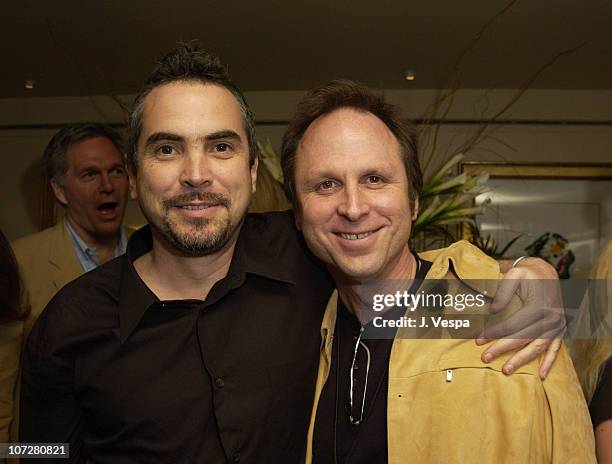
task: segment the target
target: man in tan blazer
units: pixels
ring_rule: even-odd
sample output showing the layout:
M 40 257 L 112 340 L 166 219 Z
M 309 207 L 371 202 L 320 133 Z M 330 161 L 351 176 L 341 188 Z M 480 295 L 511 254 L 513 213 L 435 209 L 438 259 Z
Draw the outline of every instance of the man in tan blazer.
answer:
M 123 144 L 120 136 L 108 126 L 97 124 L 74 124 L 61 129 L 49 142 L 43 155 L 43 163 L 56 199 L 63 207 L 64 217 L 54 226 L 14 241 L 12 245 L 20 270 L 26 295 L 32 311 L 24 323 L 22 342 L 23 346 L 35 321 L 56 292 L 73 279 L 103 263 L 125 252 L 129 231 L 122 226 L 127 201 L 128 181 L 124 165 Z M 18 394 L 16 393 L 13 410 L 15 419 L 11 426 L 11 441 L 17 441 Z

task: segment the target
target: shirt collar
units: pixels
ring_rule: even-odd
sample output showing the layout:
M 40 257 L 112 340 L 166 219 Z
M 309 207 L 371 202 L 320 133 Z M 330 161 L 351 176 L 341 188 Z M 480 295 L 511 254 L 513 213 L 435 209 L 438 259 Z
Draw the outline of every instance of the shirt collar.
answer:
M 213 287 L 204 303 L 211 304 L 220 299 L 232 288 L 236 288 L 242 285 L 246 279 L 246 274 L 252 274 L 289 284 L 295 284 L 295 279 L 284 267 L 281 259 L 274 259 L 277 255 L 262 242 L 257 242 L 258 235 L 257 228 L 250 225 L 242 227 L 235 249 L 227 276 L 222 281 L 225 285 L 221 288 Z M 127 250 L 124 258 L 126 263 L 122 268 L 118 305 L 119 309 L 120 335 L 121 343 L 124 343 L 140 322 L 146 311 L 151 305 L 160 301 L 142 280 L 136 271 L 133 264 L 135 260 L 151 250 L 153 245 L 151 227 L 147 225 L 132 234 L 127 244 Z
M 127 248 L 127 236 L 125 230 L 126 229 L 122 226 L 120 229 L 119 234 L 119 238 L 115 252 L 115 257 L 119 256 L 125 253 Z
M 120 279 L 119 302 L 118 300 L 121 343 L 124 343 L 139 322 L 147 308 L 159 300 L 153 293 L 144 283 L 136 271 L 133 264 L 135 260 L 152 249 L 152 238 L 150 226 L 145 226 L 132 234 L 128 242 Z
M 295 284 L 296 278 L 286 263 L 282 262 L 289 253 L 285 253 L 282 246 L 277 246 L 280 241 L 266 233 L 269 225 L 265 216 L 255 215 L 247 215 L 239 236 L 229 273 L 248 273 L 291 284 Z M 289 234 L 288 230 L 280 229 L 280 234 Z
M 76 232 L 68 220 L 65 220 L 66 227 L 70 236 L 78 259 L 84 272 L 90 271 L 96 268 L 100 264 L 97 254 L 97 248 L 88 246 Z M 126 252 L 127 240 L 124 228 L 120 226 L 119 233 L 119 238 L 114 253 L 113 257 L 119 256 Z

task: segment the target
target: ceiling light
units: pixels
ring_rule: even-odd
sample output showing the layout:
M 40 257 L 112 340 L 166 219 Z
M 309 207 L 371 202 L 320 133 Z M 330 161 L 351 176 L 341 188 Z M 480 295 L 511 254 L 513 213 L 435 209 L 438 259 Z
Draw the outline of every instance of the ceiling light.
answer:
M 404 79 L 407 81 L 414 81 L 416 78 L 416 71 L 411 69 L 405 72 Z

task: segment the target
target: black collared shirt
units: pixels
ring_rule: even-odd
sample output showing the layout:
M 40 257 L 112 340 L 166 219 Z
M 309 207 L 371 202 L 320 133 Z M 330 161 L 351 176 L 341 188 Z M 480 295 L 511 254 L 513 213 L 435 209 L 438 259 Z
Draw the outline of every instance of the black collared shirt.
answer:
M 321 320 L 332 286 L 327 273 L 309 253 L 293 226 L 293 217 L 288 212 L 248 216 L 242 228 L 228 274 L 212 288 L 205 300 L 159 301 L 136 274 L 132 262 L 152 248 L 151 231 L 146 226 L 131 237 L 126 254 L 86 274 L 64 287 L 48 305 L 31 332 L 23 366 L 20 441 L 25 442 L 70 442 L 72 461 L 103 463 L 298 463 L 303 456 L 319 358 Z

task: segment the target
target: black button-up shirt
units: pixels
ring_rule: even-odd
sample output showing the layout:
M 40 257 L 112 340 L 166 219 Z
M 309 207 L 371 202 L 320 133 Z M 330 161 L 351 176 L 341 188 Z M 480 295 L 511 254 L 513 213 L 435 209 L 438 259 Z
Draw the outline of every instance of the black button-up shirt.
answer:
M 151 231 L 146 226 L 131 237 L 126 254 L 78 278 L 62 289 L 48 305 L 30 334 L 23 366 L 20 441 L 25 442 L 70 442 L 71 459 L 77 462 L 113 463 L 298 463 L 304 450 L 318 364 L 322 315 L 332 287 L 327 273 L 309 253 L 293 225 L 293 216 L 287 212 L 247 216 L 241 231 L 227 277 L 216 283 L 205 300 L 160 301 L 144 284 L 133 267 L 133 261 L 152 248 Z

